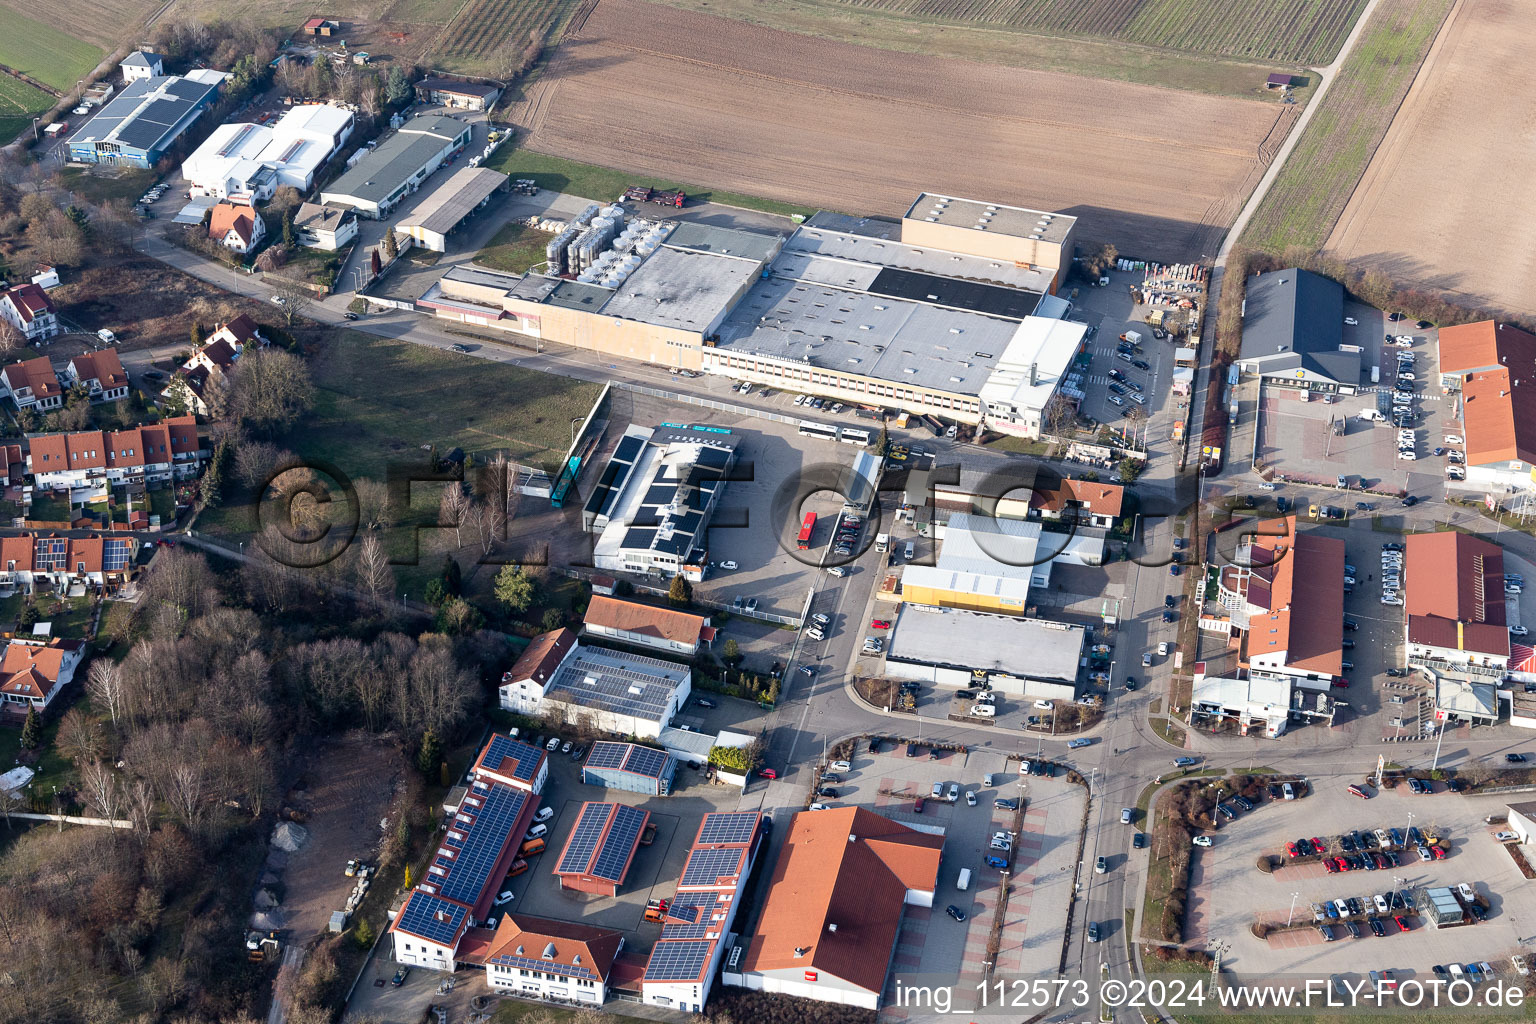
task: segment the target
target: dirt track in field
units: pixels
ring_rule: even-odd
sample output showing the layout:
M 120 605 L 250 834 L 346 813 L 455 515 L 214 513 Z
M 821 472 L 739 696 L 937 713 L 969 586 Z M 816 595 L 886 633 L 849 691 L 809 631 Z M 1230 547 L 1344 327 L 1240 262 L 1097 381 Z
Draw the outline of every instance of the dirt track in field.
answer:
M 920 190 L 930 190 L 1079 215 L 1079 238 L 1114 242 L 1123 253 L 1164 260 L 1196 258 L 1214 249 L 1296 117 L 1295 107 L 856 47 L 632 0 L 602 0 L 582 23 L 573 24 L 548 71 L 509 116 L 529 132 L 528 148 L 561 157 L 785 201 L 854 213 L 900 216 Z
M 1400 284 L 1425 286 L 1451 293 L 1473 306 L 1529 316 L 1536 315 L 1536 224 L 1529 216 L 1530 184 L 1536 177 L 1536 78 L 1509 72 L 1528 63 L 1529 41 L 1536 36 L 1536 5 L 1524 0 L 1462 0 L 1449 18 L 1387 134 L 1328 241 L 1328 249 L 1361 266 L 1381 268 Z

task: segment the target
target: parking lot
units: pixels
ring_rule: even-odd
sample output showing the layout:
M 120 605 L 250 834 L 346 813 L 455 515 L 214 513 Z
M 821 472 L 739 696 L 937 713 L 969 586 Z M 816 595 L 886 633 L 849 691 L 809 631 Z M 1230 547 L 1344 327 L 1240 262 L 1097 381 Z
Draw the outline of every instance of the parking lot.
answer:
M 994 831 L 1015 831 L 1012 871 L 1013 887 L 1006 914 L 996 970 L 1044 976 L 1058 965 L 1083 807 L 1083 790 L 1063 778 L 1019 777 L 1017 763 L 991 751 L 943 752 L 934 760 L 923 746 L 918 756 L 907 757 L 907 744 L 885 745 L 881 753 L 871 755 L 863 747 L 833 785 L 838 795 L 827 803 L 863 806 L 891 819 L 929 831 L 944 830 L 946 841 L 933 908 L 907 907 L 891 976 L 909 981 L 920 973 L 926 983 L 973 985 L 985 967 L 987 939 L 995 917 L 1003 875 L 985 863 Z M 1016 812 L 995 807 L 997 799 L 1023 797 L 1028 801 L 1021 826 L 1015 826 Z M 934 785 L 959 787 L 956 802 L 931 797 Z M 967 891 L 955 888 L 961 870 L 969 868 L 972 875 Z M 964 922 L 953 921 L 945 912 L 952 904 L 967 916 Z M 969 805 L 966 792 L 975 793 L 976 806 Z
M 1362 348 L 1362 377 L 1355 395 L 1312 395 L 1292 388 L 1265 386 L 1259 403 L 1257 461 L 1292 482 L 1334 485 L 1338 475 L 1346 476 L 1350 489 L 1371 488 L 1404 492 L 1423 497 L 1440 495 L 1452 455 L 1434 455 L 1436 449 L 1460 449 L 1443 441 L 1446 434 L 1457 434 L 1455 399 L 1440 392 L 1435 330 L 1417 330 L 1410 321 L 1390 322 L 1381 311 L 1349 302 L 1344 313 L 1359 323 L 1344 326 L 1345 342 Z M 1394 387 L 1399 381 L 1400 354 L 1412 354 L 1413 361 L 1401 382 L 1412 397 L 1408 422 L 1402 428 L 1392 422 Z M 1399 457 L 1399 429 L 1411 430 L 1414 460 Z M 1339 503 L 1351 510 L 1357 500 L 1380 505 L 1382 498 L 1341 494 Z M 1386 344 L 1387 334 L 1412 338 L 1410 348 Z M 1370 367 L 1379 367 L 1380 382 L 1370 381 Z M 1380 420 L 1361 419 L 1361 414 L 1382 416 Z
M 1463 797 L 1436 786 L 1433 795 L 1413 795 L 1405 787 L 1384 791 L 1365 802 L 1346 792 L 1347 779 L 1317 781 L 1310 796 L 1293 802 L 1266 802 L 1219 830 L 1210 849 L 1193 851 L 1187 941 L 1205 944 L 1222 940 L 1231 945 L 1222 965 L 1246 981 L 1287 973 L 1359 975 L 1389 967 L 1401 976 L 1431 977 L 1431 965 L 1487 959 L 1506 973 L 1536 915 L 1536 896 L 1507 852 L 1494 841 L 1484 815 L 1504 813 L 1507 797 Z M 1403 933 L 1389 920 L 1385 936 L 1375 938 L 1362 920 L 1360 939 L 1352 939 L 1342 926 L 1334 925 L 1335 941 L 1325 942 L 1312 923 L 1312 903 L 1357 897 L 1369 904 L 1373 894 L 1431 886 L 1454 886 L 1467 881 L 1491 905 L 1485 922 L 1437 929 L 1421 913 L 1409 919 L 1411 930 Z M 1288 865 L 1268 874 L 1254 866 L 1261 855 L 1285 856 L 1284 845 L 1302 837 L 1320 837 L 1335 845 L 1341 831 L 1381 828 L 1406 830 L 1408 826 L 1436 830 L 1450 842 L 1447 858 L 1423 863 L 1409 850 L 1398 868 L 1329 874 L 1321 864 Z M 1250 929 L 1260 920 L 1283 926 L 1291 913 L 1294 893 L 1294 918 L 1308 927 L 1260 940 Z

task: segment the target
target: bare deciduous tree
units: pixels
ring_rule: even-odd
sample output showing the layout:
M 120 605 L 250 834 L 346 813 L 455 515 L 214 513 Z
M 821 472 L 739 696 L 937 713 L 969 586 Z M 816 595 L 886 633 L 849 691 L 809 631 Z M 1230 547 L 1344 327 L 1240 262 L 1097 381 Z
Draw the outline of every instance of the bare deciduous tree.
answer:
M 310 406 L 314 391 L 308 368 L 300 358 L 280 349 L 270 348 L 264 350 L 247 351 L 237 363 L 228 400 L 231 415 L 253 435 L 261 437 L 290 427 Z
M 81 769 L 80 778 L 87 804 L 105 818 L 116 819 L 123 808 L 123 795 L 116 772 L 98 760 L 92 760 Z
M 275 287 L 276 296 L 282 300 L 281 309 L 285 326 L 292 327 L 297 319 L 304 313 L 314 300 L 314 294 L 307 288 L 295 282 L 280 279 Z
M 459 548 L 463 548 L 462 531 L 473 503 L 471 496 L 460 482 L 450 482 L 443 490 L 440 502 L 438 525 L 455 530 L 455 545 Z
M 362 590 L 377 601 L 384 601 L 393 597 L 395 582 L 392 569 L 378 530 L 368 530 L 359 548 L 358 561 L 358 571 Z
M 102 658 L 97 658 L 92 663 L 88 673 L 87 690 L 92 701 L 100 709 L 107 711 L 114 726 L 119 725 L 119 717 L 123 710 L 123 679 L 118 663 Z

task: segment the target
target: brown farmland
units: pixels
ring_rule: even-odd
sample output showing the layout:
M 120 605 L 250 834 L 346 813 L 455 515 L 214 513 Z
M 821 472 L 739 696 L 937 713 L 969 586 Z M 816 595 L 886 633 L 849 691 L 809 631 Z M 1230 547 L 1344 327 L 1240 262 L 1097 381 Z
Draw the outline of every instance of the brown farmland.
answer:
M 862 48 L 632 0 L 602 0 L 585 20 L 577 14 L 551 66 L 510 116 L 529 131 L 528 148 L 561 157 L 850 213 L 896 216 L 924 189 L 1078 214 L 1081 238 L 1113 242 L 1125 253 L 1159 259 L 1190 259 L 1212 252 L 1296 116 L 1295 107 Z
M 1536 278 L 1536 226 L 1526 214 L 1531 181 L 1536 180 L 1536 149 L 1531 148 L 1532 109 L 1536 107 L 1536 77 L 1509 73 L 1528 62 L 1529 41 L 1536 36 L 1536 6 L 1525 0 L 1463 0 L 1448 20 L 1328 242 L 1328 249 L 1360 266 L 1381 269 L 1397 283 L 1443 290 L 1470 306 L 1529 316 L 1536 315 L 1536 297 L 1530 285 Z

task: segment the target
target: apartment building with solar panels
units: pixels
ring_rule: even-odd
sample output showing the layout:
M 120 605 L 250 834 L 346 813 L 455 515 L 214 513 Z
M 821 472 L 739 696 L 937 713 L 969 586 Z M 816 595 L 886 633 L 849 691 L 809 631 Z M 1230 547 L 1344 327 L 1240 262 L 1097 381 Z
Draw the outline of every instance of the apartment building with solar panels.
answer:
M 546 752 L 498 733 L 485 745 L 473 769 L 474 778 L 458 810 L 445 823 L 442 842 L 422 878 L 408 894 L 390 926 L 395 961 L 434 970 L 454 971 L 460 961 L 460 947 L 471 930 L 480 930 L 479 940 L 488 939 L 488 930 L 479 928 L 488 916 L 496 890 L 510 866 L 528 828 L 548 771 Z
M 652 949 L 641 984 L 643 1003 L 693 1013 L 701 1012 L 706 1003 L 757 854 L 763 816 L 756 812 L 718 812 L 705 815 L 691 848 L 659 938 Z

